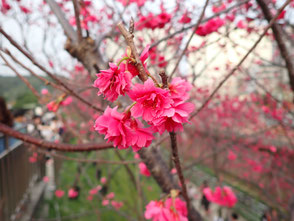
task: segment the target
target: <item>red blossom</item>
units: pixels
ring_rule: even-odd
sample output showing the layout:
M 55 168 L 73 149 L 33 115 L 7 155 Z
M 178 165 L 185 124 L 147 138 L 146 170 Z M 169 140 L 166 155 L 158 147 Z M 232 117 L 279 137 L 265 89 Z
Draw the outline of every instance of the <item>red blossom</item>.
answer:
M 129 91 L 131 83 L 131 76 L 130 72 L 123 71 L 119 69 L 118 68 L 116 64 L 110 63 L 110 68 L 107 70 L 102 70 L 101 73 L 97 74 L 97 78 L 94 83 L 94 87 L 100 88 L 99 89 L 98 95 L 99 95 L 103 94 L 107 100 L 114 102 L 117 99 L 119 95 L 125 95 L 125 93 Z

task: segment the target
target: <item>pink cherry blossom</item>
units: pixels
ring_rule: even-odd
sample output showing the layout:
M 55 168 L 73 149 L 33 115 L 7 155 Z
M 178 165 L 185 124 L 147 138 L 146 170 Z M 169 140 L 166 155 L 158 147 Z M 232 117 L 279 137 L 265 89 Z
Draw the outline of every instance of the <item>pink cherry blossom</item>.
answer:
M 48 176 L 44 176 L 43 178 L 43 182 L 47 183 L 48 181 L 49 183 L 49 177 Z
M 145 165 L 142 161 L 140 164 L 139 162 L 139 166 L 138 164 L 140 171 L 140 173 L 145 176 L 149 177 L 151 174 L 146 165 L 146 163 Z
M 102 202 L 102 205 L 105 206 L 109 205 L 109 200 L 108 199 L 104 199 Z
M 64 193 L 64 191 L 63 190 L 59 190 L 59 189 L 55 191 L 55 195 L 58 199 L 59 198 L 63 197 Z
M 72 99 L 73 100 L 71 96 L 68 97 L 62 101 L 61 102 L 60 104 L 63 106 L 67 106 L 72 103 Z
M 97 74 L 97 78 L 94 83 L 94 87 L 100 88 L 99 89 L 98 95 L 99 95 L 103 94 L 107 100 L 114 102 L 117 99 L 119 95 L 123 95 L 127 92 L 129 91 L 131 83 L 131 75 L 129 72 L 118 69 L 117 65 L 112 63 L 109 63 L 110 68 L 107 70 L 102 70 L 101 73 Z
M 98 191 L 99 191 L 97 187 L 94 188 L 89 191 L 90 196 L 91 195 L 94 195 L 98 193 Z
M 175 77 L 177 78 L 174 78 L 169 86 L 170 93 L 172 98 L 175 99 L 187 100 L 189 97 L 189 96 L 188 92 L 192 89 L 192 85 L 190 83 L 183 79 L 179 77 Z
M 154 221 L 188 221 L 187 217 L 188 211 L 187 213 L 186 203 L 181 200 L 181 199 L 177 198 L 173 199 L 174 198 L 167 198 L 165 202 L 159 201 L 152 201 L 146 206 L 145 217 L 147 219 L 151 219 Z
M 37 158 L 33 156 L 30 156 L 29 159 L 30 164 L 31 163 L 35 163 L 37 160 Z
M 175 103 L 174 103 L 170 109 L 169 116 L 161 116 L 154 119 L 153 120 L 150 124 L 152 124 L 154 130 L 159 132 L 161 135 L 166 129 L 168 132 L 172 132 L 183 131 L 183 125 L 181 124 L 189 122 L 188 119 L 191 112 L 193 112 L 194 108 L 194 104 L 185 102 L 184 101 L 180 101 Z
M 60 103 L 59 103 L 55 101 L 52 101 L 48 103 L 47 106 L 48 110 L 54 112 L 55 112 L 59 109 Z
M 212 18 L 214 19 L 210 19 L 209 21 L 202 25 L 201 26 L 200 24 L 195 33 L 200 36 L 205 36 L 214 32 L 216 32 L 219 28 L 225 24 L 225 21 L 223 19 L 219 18 Z
M 113 200 L 111 203 L 112 206 L 117 210 L 118 210 L 123 206 L 123 202 L 118 202 Z
M 164 210 L 167 210 L 164 207 L 164 203 L 161 201 L 151 201 L 146 207 L 145 214 L 144 212 L 145 219 L 152 219 L 154 221 L 158 221 L 165 220 L 164 217 Z
M 101 183 L 104 184 L 108 181 L 107 180 L 105 177 L 102 177 L 100 180 Z
M 152 143 L 153 136 L 149 128 L 143 128 L 143 125 L 138 120 L 130 118 L 130 114 L 126 114 L 117 112 L 117 106 L 113 109 L 107 107 L 103 115 L 97 118 L 94 127 L 100 134 L 106 134 L 105 139 L 109 140 L 106 142 L 113 142 L 114 146 L 120 149 L 125 149 L 132 146 L 133 150 L 137 151 L 143 147 L 147 147 Z
M 120 64 L 120 67 L 122 71 L 127 71 L 131 73 L 132 77 L 134 77 L 138 75 L 139 73 L 137 66 L 130 60 L 126 60 Z M 147 45 L 142 52 L 140 56 L 140 59 L 146 71 L 147 71 L 147 67 L 146 60 L 148 59 L 149 55 L 149 51 L 150 45 Z M 122 57 L 126 57 L 128 56 L 126 52 Z
M 191 22 L 191 18 L 189 17 L 187 13 L 184 13 L 180 20 L 179 19 L 179 23 L 181 23 L 186 24 Z
M 43 95 L 47 95 L 49 91 L 47 90 L 49 89 L 43 88 L 41 91 L 42 96 Z
M 167 214 L 168 216 L 168 220 L 183 221 L 188 221 L 187 214 L 188 216 L 187 206 L 186 208 L 186 203 L 179 198 L 171 199 L 173 198 L 168 198 L 165 202 L 165 207 L 169 209 L 169 213 Z
M 21 11 L 26 14 L 32 13 L 30 12 L 32 11 L 28 8 L 24 6 L 20 6 Z
M 171 168 L 173 169 L 169 172 L 172 174 L 176 174 L 177 172 L 176 168 Z
M 72 199 L 76 198 L 79 194 L 80 193 L 73 188 L 72 188 L 70 189 L 69 189 L 68 193 L 68 197 Z
M 230 187 L 226 186 L 225 186 L 222 188 L 218 186 L 219 187 L 216 187 L 214 192 L 209 188 L 205 188 L 203 191 L 203 192 L 208 200 L 222 206 L 228 207 L 230 208 L 234 206 L 237 202 L 238 201 L 236 196 Z
M 125 6 L 132 3 L 136 3 L 138 6 L 139 7 L 143 6 L 144 5 L 146 0 L 117 0 L 123 4 L 123 6 Z
M 137 102 L 131 110 L 132 116 L 136 118 L 142 116 L 143 119 L 147 121 L 151 121 L 158 116 L 169 116 L 174 112 L 170 112 L 170 108 L 173 101 L 170 97 L 168 90 L 156 87 L 151 79 L 146 80 L 143 85 L 141 84 L 136 84 L 133 89 L 133 90 L 129 92 L 129 95 L 132 100 Z
M 106 197 L 108 199 L 113 199 L 115 196 L 114 192 L 109 193 Z
M 229 160 L 234 161 L 237 157 L 235 153 L 233 151 L 229 150 L 228 157 Z

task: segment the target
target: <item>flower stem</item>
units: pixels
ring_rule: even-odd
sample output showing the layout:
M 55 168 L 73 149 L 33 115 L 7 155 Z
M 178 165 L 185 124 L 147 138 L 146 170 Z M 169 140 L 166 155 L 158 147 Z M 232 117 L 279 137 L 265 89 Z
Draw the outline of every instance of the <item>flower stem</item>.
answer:
M 126 60 L 130 59 L 130 57 L 124 57 L 118 62 L 117 66 L 119 67 L 122 62 Z

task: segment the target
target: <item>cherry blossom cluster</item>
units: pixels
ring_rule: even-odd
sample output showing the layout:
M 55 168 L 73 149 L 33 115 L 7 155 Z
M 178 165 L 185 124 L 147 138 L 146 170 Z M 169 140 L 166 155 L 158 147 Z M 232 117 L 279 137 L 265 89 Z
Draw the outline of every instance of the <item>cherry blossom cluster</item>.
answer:
M 82 7 L 80 9 L 80 14 L 82 18 L 81 21 L 81 27 L 86 30 L 89 30 L 89 23 L 95 23 L 99 22 L 99 18 L 93 13 L 90 10 L 89 6 L 91 6 L 92 2 L 90 1 L 83 1 Z M 75 16 L 72 16 L 69 21 L 72 26 L 74 26 L 76 25 L 76 21 Z
M 170 22 L 172 15 L 164 11 L 163 12 L 157 15 L 154 15 L 154 14 L 150 12 L 147 16 L 141 16 L 136 24 L 136 28 L 137 30 L 141 30 L 145 28 L 155 30 L 153 29 L 160 28 L 158 29 L 164 28 L 165 25 Z
M 217 31 L 217 30 L 225 24 L 225 21 L 223 19 L 219 18 L 213 18 L 215 19 L 210 19 L 209 21 L 202 25 L 201 26 L 200 24 L 195 33 L 200 36 L 205 36 Z
M 72 97 L 69 97 L 71 96 L 65 98 L 65 96 L 62 96 L 57 99 L 52 101 L 47 104 L 47 108 L 49 111 L 56 112 L 59 108 L 61 106 L 67 106 L 72 103 Z
M 236 204 L 238 200 L 236 196 L 230 187 L 226 186 L 222 187 L 217 186 L 219 187 L 216 187 L 214 192 L 208 187 L 203 190 L 203 192 L 208 200 L 222 206 L 231 208 L 232 207 Z
M 151 219 L 154 221 L 188 221 L 187 214 L 188 216 L 187 206 L 186 208 L 186 203 L 179 198 L 168 198 L 164 201 L 152 201 L 146 206 L 145 217 L 147 219 Z
M 145 4 L 146 0 L 117 0 L 123 4 L 123 6 L 127 6 L 127 5 L 132 3 L 136 3 L 138 6 L 139 7 L 143 6 Z
M 149 51 L 150 57 L 150 61 L 152 65 L 157 65 L 162 68 L 166 67 L 167 65 L 167 61 L 166 61 L 164 56 L 160 54 L 159 53 L 157 49 L 156 51 L 156 47 L 154 47 Z
M 142 84 L 132 84 L 132 79 L 139 74 L 136 64 L 131 55 L 131 52 L 128 48 L 126 54 L 119 60 L 117 64 L 113 63 L 109 63 L 110 69 L 104 70 L 97 74 L 97 78 L 94 83 L 95 87 L 99 88 L 98 95 L 104 95 L 105 99 L 114 102 L 120 96 L 128 95 L 133 102 L 123 113 L 118 112 L 118 107 L 112 108 L 108 106 L 103 114 L 97 118 L 94 126 L 95 130 L 104 135 L 108 142 L 113 142 L 114 146 L 120 149 L 125 149 L 131 146 L 135 152 L 144 147 L 148 147 L 151 143 L 153 139 L 153 133 L 158 131 L 161 135 L 164 131 L 173 132 L 184 130 L 182 124 L 188 122 L 189 115 L 194 109 L 194 104 L 186 102 L 189 98 L 188 92 L 193 88 L 190 83 L 180 78 L 174 78 L 170 84 L 165 89 L 163 84 L 159 84 L 154 78 L 149 78 Z M 145 48 L 140 57 L 146 72 L 150 75 L 146 66 L 146 60 L 148 57 L 149 46 Z M 150 127 L 146 128 L 139 118 L 145 121 Z

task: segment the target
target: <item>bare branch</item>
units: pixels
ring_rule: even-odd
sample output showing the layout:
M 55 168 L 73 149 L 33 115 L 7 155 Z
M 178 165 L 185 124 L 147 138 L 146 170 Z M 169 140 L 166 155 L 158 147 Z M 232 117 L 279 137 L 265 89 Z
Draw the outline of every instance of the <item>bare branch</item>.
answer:
M 139 72 L 139 77 L 143 82 L 147 80 L 148 78 L 148 76 L 143 65 L 141 60 L 134 43 L 133 38 L 134 36 L 127 31 L 122 22 L 120 22 L 117 26 L 127 42 L 128 45 L 131 49 L 133 55 L 137 63 L 138 68 Z
M 51 10 L 56 16 L 64 31 L 67 37 L 71 39 L 72 41 L 77 42 L 77 35 L 73 28 L 72 27 L 66 19 L 63 12 L 62 11 L 59 6 L 55 1 L 56 0 L 46 0 Z
M 46 141 L 41 139 L 35 138 L 31 136 L 17 131 L 9 127 L 2 123 L 0 123 L 0 132 L 1 132 L 9 136 L 11 136 L 21 140 L 28 143 L 33 144 L 41 148 L 43 148 L 61 151 L 68 152 L 82 152 L 95 151 L 109 149 L 113 148 L 113 144 L 79 144 L 75 145 L 59 143 L 51 142 Z
M 294 92 L 294 67 L 293 60 L 291 57 L 291 55 L 288 50 L 285 42 L 283 38 L 283 34 L 281 26 L 277 23 L 273 23 L 273 25 L 271 27 L 272 30 L 276 41 L 279 48 L 280 52 L 282 56 L 285 61 L 287 70 L 288 70 L 288 75 L 290 83 L 290 87 L 291 87 L 293 94 Z M 268 7 L 266 2 L 263 0 L 257 0 L 257 2 L 261 9 L 267 21 L 269 22 L 271 21 L 273 17 Z
M 20 74 L 18 72 L 5 58 L 0 51 L 0 56 L 9 68 L 23 81 L 32 92 L 37 98 L 39 100 L 40 100 L 40 96 L 38 92 L 30 83 L 27 79 Z
M 79 6 L 77 0 L 72 0 L 74 7 L 75 17 L 77 29 L 77 35 L 79 42 L 81 42 L 83 37 L 82 36 L 82 32 L 80 20 L 80 15 L 79 17 L 80 13 Z
M 86 100 L 77 93 L 54 75 L 54 74 L 49 71 L 43 66 L 36 61 L 33 57 L 33 56 L 29 54 L 29 53 L 22 49 L 22 47 L 10 36 L 0 27 L 0 33 L 2 33 L 10 43 L 14 46 L 24 55 L 35 65 L 40 69 L 43 71 L 54 80 L 63 87 L 72 95 L 85 104 L 95 110 L 101 112 L 105 111 L 103 110 L 102 109 L 97 107 L 90 102 Z
M 172 71 L 170 77 L 170 81 L 172 78 L 172 77 L 174 74 L 179 64 L 187 49 L 193 37 L 201 22 L 205 14 L 206 9 L 208 5 L 209 0 L 206 0 L 204 7 L 198 20 L 194 27 L 194 28 L 186 44 L 186 45 L 178 59 L 175 65 L 173 70 Z

